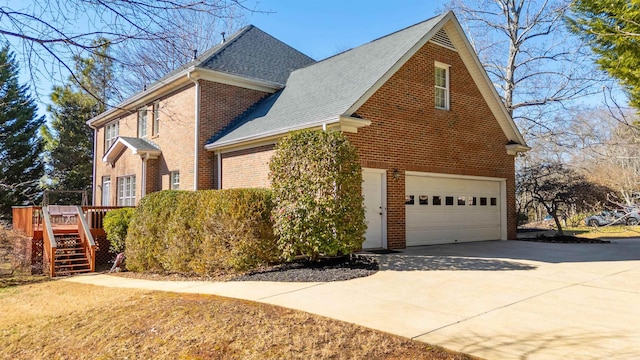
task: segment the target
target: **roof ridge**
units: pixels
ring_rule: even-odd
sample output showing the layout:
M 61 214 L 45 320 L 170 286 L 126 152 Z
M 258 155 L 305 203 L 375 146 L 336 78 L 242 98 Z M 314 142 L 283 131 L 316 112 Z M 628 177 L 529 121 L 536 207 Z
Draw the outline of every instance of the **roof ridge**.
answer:
M 233 43 L 237 41 L 243 35 L 253 28 L 259 29 L 251 24 L 242 28 L 236 32 L 227 40 L 217 45 L 212 47 L 206 51 L 201 55 L 196 57 L 196 59 L 192 61 L 192 63 L 198 63 L 193 66 L 198 66 L 214 58 L 219 55 L 225 50 Z
M 323 59 L 317 61 L 316 63 L 308 65 L 309 66 L 323 62 L 351 51 L 361 47 L 378 41 L 384 39 L 401 32 L 420 25 L 433 20 L 439 17 L 443 17 L 447 15 L 450 11 L 446 12 L 419 22 L 405 27 L 388 34 L 379 37 L 359 45 L 343 51 L 335 54 Z

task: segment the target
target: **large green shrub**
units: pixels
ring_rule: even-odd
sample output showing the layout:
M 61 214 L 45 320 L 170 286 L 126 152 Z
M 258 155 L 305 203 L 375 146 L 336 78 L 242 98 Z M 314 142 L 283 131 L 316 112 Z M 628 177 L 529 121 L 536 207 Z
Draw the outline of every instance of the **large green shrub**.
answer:
M 126 245 L 127 268 L 134 271 L 149 271 L 206 275 L 222 271 L 240 271 L 279 260 L 279 252 L 274 237 L 270 215 L 272 210 L 271 191 L 264 189 L 232 189 L 228 190 L 206 190 L 193 192 L 181 191 L 165 191 L 149 194 L 142 199 L 133 217 Z
M 131 219 L 135 209 L 133 208 L 122 208 L 108 211 L 103 220 L 103 227 L 110 244 L 110 251 L 118 253 L 124 251 L 125 247 L 125 241 Z
M 274 198 L 274 230 L 283 256 L 290 259 L 299 254 L 315 259 L 322 255 L 348 254 L 361 248 L 366 228 L 362 192 L 362 174 L 355 148 L 342 133 L 330 131 L 303 130 L 289 134 L 276 145 L 276 152 L 270 163 L 270 177 Z

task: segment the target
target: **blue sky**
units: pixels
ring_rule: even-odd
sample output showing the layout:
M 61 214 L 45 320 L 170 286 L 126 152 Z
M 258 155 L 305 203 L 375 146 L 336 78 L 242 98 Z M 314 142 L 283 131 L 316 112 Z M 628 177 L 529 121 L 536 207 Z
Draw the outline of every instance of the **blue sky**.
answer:
M 355 47 L 437 15 L 446 1 L 412 0 L 381 1 L 377 0 L 321 0 L 284 0 L 262 1 L 249 0 L 246 4 L 262 11 L 246 15 L 245 22 L 256 26 L 282 41 L 317 60 L 322 59 L 342 51 Z M 43 76 L 36 79 L 39 98 L 39 114 L 46 115 L 46 105 L 53 85 L 65 82 L 67 74 L 52 78 Z M 32 86 L 27 69 L 21 69 L 21 82 Z
M 318 60 L 359 45 L 425 20 L 438 14 L 445 1 L 412 0 L 382 1 L 346 0 L 280 0 L 276 1 L 258 3 L 256 7 L 272 13 L 256 13 L 247 16 L 247 23 L 252 24 L 293 47 Z

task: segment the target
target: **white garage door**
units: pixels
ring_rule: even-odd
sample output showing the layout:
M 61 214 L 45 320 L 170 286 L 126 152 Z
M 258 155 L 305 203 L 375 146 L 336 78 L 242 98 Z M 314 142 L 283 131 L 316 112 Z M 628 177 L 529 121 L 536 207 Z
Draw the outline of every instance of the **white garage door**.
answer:
M 406 180 L 405 202 L 406 214 L 406 237 L 408 246 L 501 239 L 501 181 L 407 175 Z

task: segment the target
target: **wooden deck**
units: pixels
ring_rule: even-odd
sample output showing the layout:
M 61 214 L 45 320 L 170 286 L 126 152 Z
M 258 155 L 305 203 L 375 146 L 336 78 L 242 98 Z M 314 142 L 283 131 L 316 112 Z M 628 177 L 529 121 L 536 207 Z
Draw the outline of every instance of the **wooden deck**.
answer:
M 75 235 L 82 247 L 86 252 L 91 265 L 91 272 L 95 269 L 96 256 L 103 258 L 110 256 L 108 243 L 103 227 L 103 219 L 107 212 L 121 207 L 103 207 L 85 206 L 81 207 L 61 206 L 57 208 L 50 206 L 53 212 L 43 211 L 42 207 L 36 206 L 13 207 L 13 229 L 18 231 L 32 239 L 32 244 L 40 244 L 41 252 L 32 251 L 32 254 L 40 253 L 39 260 L 32 258 L 32 262 L 42 263 L 44 268 L 47 261 L 51 263 L 45 271 L 49 271 L 50 275 L 55 277 L 54 266 L 60 267 L 63 265 L 53 265 L 56 261 L 61 263 L 60 259 L 54 259 L 60 251 L 56 252 L 57 246 L 56 238 L 67 239 Z M 105 246 L 99 247 L 100 241 Z M 74 213 L 69 210 L 74 210 Z

